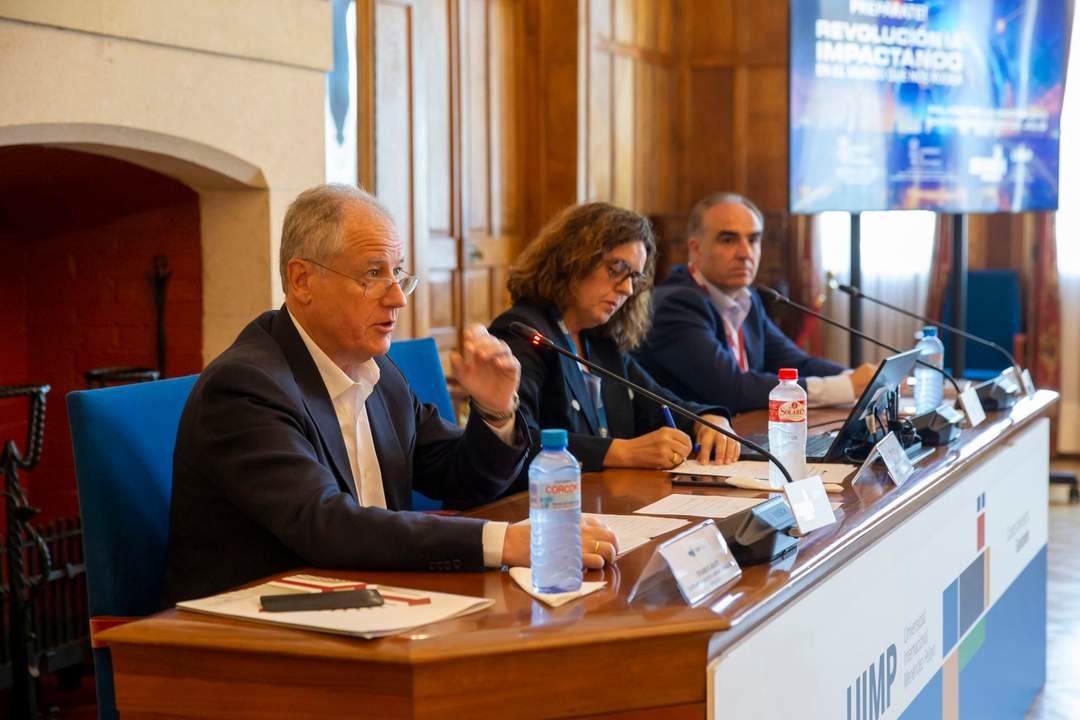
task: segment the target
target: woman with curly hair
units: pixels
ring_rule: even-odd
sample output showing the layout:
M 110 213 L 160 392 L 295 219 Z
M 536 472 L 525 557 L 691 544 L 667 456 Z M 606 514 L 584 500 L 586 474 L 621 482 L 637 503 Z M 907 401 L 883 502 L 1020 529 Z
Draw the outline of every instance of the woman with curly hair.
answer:
M 696 412 L 725 427 L 729 427 L 727 408 L 686 402 L 661 387 L 628 355 L 645 337 L 650 323 L 650 291 L 657 252 L 649 220 L 637 213 L 605 203 L 596 202 L 567 208 L 552 220 L 522 254 L 510 275 L 508 286 L 514 305 L 491 324 L 492 334 L 505 340 L 521 364 L 520 409 L 538 446 L 540 428 L 566 428 L 569 433 L 569 450 L 578 458 L 584 471 L 597 471 L 607 467 L 673 468 L 691 454 L 693 432 L 701 449 L 699 458 L 731 463 L 739 457 L 739 445 L 715 431 L 679 418 L 677 428 L 666 427 L 661 407 L 557 353 L 543 350 L 509 331 L 514 321 L 533 326 L 549 339 L 622 376 Z

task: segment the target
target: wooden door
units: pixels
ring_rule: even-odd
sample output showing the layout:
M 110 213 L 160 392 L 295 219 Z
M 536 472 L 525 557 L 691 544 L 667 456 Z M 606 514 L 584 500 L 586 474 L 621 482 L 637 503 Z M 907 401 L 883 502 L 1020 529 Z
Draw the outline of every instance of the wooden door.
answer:
M 520 127 L 522 115 L 518 78 L 523 71 L 521 52 L 522 16 L 521 0 L 368 0 L 360 6 L 360 46 L 370 37 L 365 62 L 371 73 L 361 72 L 361 114 L 360 148 L 370 156 L 360 162 L 362 182 L 376 193 L 392 212 L 406 247 L 410 269 L 423 277 L 399 337 L 433 335 L 443 355 L 458 345 L 463 327 L 472 321 L 486 324 L 507 305 L 506 272 L 521 246 L 522 213 Z M 363 85 L 366 77 L 372 90 L 365 96 Z
M 486 324 L 509 305 L 506 284 L 509 267 L 522 247 L 522 213 L 520 132 L 521 102 L 518 94 L 524 58 L 520 54 L 522 7 L 518 0 L 457 0 L 461 32 L 460 89 L 462 163 L 461 167 L 463 235 L 462 259 L 464 321 Z
M 403 315 L 395 338 L 433 336 L 444 356 L 459 342 L 461 320 L 459 203 L 456 176 L 458 145 L 453 141 L 457 123 L 453 107 L 455 73 L 453 67 L 453 18 L 450 0 L 363 0 L 358 6 L 358 44 L 360 48 L 360 183 L 376 194 L 391 212 L 404 245 L 408 270 L 423 278 Z

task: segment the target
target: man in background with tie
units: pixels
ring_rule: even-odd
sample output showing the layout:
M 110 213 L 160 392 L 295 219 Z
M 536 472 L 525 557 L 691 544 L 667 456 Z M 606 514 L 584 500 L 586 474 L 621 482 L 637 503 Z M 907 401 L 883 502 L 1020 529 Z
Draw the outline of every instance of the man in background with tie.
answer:
M 282 232 L 280 271 L 286 299 L 283 309 L 265 312 L 246 327 L 232 345 L 203 371 L 184 409 L 175 446 L 171 522 L 165 596 L 167 603 L 213 594 L 262 577 L 300 567 L 446 571 L 529 564 L 529 527 L 462 517 L 446 517 L 410 512 L 413 488 L 456 509 L 474 506 L 499 496 L 519 473 L 527 455 L 528 435 L 516 409 L 520 367 L 506 345 L 477 325 L 466 330 L 462 352 L 451 357 L 456 377 L 473 402 L 465 430 L 439 417 L 435 407 L 418 402 L 400 371 L 386 356 L 399 313 L 419 279 L 403 271 L 402 245 L 387 211 L 371 196 L 355 187 L 325 184 L 302 193 L 288 209 Z M 583 526 L 584 564 L 596 568 L 615 559 L 614 535 L 601 526 Z
M 638 361 L 657 381 L 680 396 L 705 403 L 724 405 L 737 413 L 768 407 L 768 395 L 777 383 L 777 371 L 781 368 L 797 368 L 811 405 L 852 403 L 872 378 L 876 367 L 867 363 L 851 373 L 835 363 L 809 355 L 788 339 L 766 314 L 761 299 L 752 288 L 759 266 L 764 219 L 761 212 L 750 200 L 736 193 L 716 193 L 701 200 L 692 210 L 688 223 L 689 265 L 677 267 L 654 291 L 654 321 L 648 337 L 636 354 Z

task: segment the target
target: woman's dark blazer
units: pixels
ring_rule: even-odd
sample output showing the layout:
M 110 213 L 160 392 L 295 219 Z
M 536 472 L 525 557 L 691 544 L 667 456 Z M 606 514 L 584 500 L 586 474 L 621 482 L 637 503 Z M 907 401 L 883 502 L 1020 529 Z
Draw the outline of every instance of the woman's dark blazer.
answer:
M 557 353 L 540 348 L 510 332 L 510 325 L 516 321 L 534 327 L 553 342 L 569 349 L 569 345 L 559 326 L 556 308 L 520 301 L 495 319 L 490 328 L 492 334 L 506 341 L 521 365 L 520 409 L 533 437 L 533 452 L 539 452 L 539 429 L 562 428 L 569 432 L 569 450 L 581 462 L 583 471 L 599 471 L 613 438 L 634 438 L 664 426 L 662 411 L 657 404 L 608 379 L 602 379 L 602 393 L 609 429 L 609 438 L 600 437 L 596 412 L 576 362 Z M 645 370 L 628 354 L 621 351 L 615 341 L 591 329 L 581 333 L 588 350 L 588 359 L 676 403 L 681 404 L 700 414 L 711 413 L 731 418 L 727 408 L 685 401 L 657 384 Z M 693 423 L 676 415 L 678 427 L 693 437 Z M 519 479 L 514 488 L 519 490 L 523 487 Z

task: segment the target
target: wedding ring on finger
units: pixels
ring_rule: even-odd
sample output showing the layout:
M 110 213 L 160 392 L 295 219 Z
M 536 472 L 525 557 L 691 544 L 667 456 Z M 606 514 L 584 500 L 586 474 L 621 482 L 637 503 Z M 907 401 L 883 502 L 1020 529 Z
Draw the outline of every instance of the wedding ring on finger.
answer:
M 599 554 L 600 545 L 600 541 L 598 540 L 594 542 L 593 554 Z

